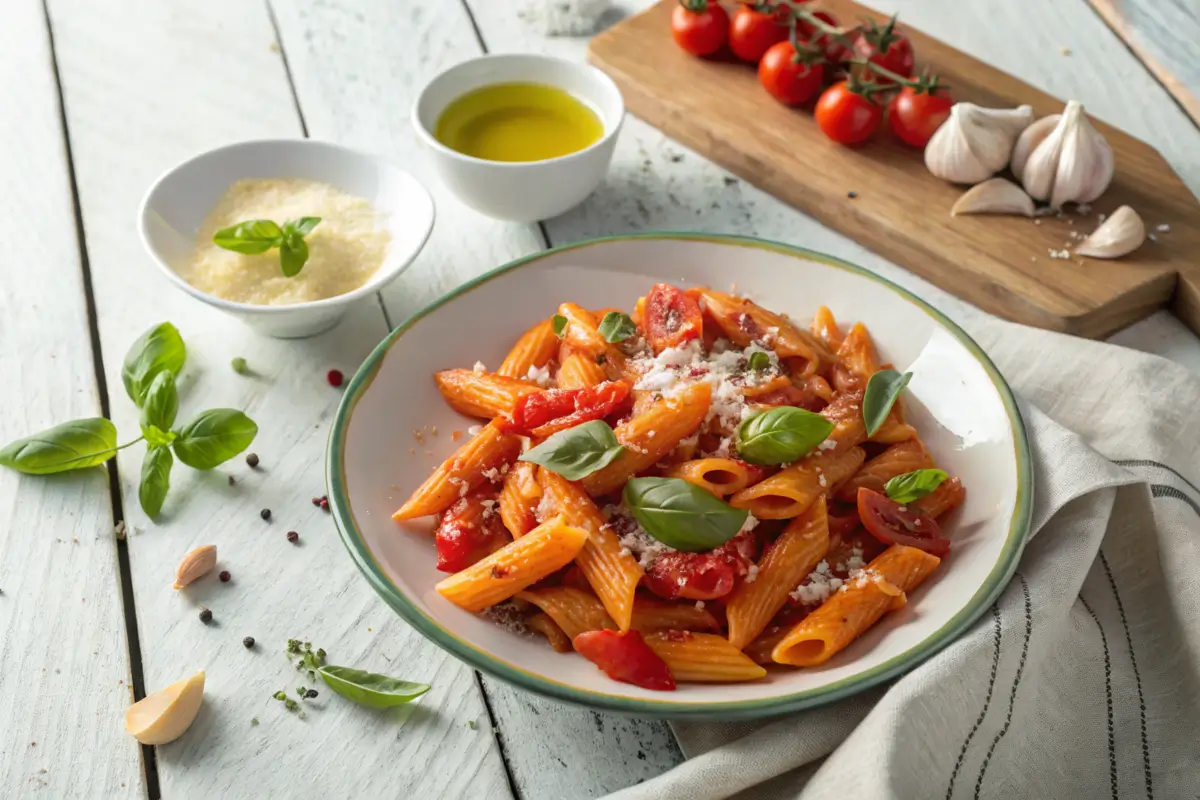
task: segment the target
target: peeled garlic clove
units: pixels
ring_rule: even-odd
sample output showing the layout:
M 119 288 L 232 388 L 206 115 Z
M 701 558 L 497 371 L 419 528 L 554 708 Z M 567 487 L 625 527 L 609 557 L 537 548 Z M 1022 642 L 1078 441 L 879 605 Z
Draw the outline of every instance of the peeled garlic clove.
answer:
M 951 209 L 951 215 L 956 216 L 960 214 L 1014 214 L 1029 217 L 1034 216 L 1034 202 L 1020 187 L 1005 178 L 992 178 L 973 187 L 961 196 Z
M 1024 168 L 1030 154 L 1050 133 L 1061 118 L 1062 114 L 1053 114 L 1038 120 L 1022 131 L 1014 147 L 1009 165 L 1015 177 L 1021 181 Z
M 208 573 L 215 567 L 217 559 L 217 551 L 215 545 L 204 545 L 188 552 L 178 566 L 173 588 L 179 590 Z
M 125 719 L 127 731 L 143 744 L 155 745 L 164 744 L 179 738 L 190 726 L 196 717 L 202 701 L 206 673 L 202 670 L 192 676 L 176 682 L 142 699 L 127 709 Z
M 1058 209 L 1068 202 L 1084 203 L 1093 201 L 1105 191 L 1112 180 L 1114 169 L 1113 154 L 1106 140 L 1092 125 L 1085 115 L 1081 104 L 1071 100 L 1058 121 L 1046 136 L 1032 148 L 1021 169 L 1021 179 L 1027 192 L 1036 200 L 1048 200 L 1051 208 Z
M 1075 249 L 1075 254 L 1097 258 L 1119 258 L 1136 250 L 1146 240 L 1146 232 L 1143 220 L 1130 206 L 1121 206 Z
M 1007 165 L 1016 138 L 1033 120 L 1032 108 L 1026 105 L 1015 109 L 989 109 L 961 101 L 953 106 L 949 117 L 937 130 L 925 149 L 926 166 L 932 174 L 949 182 L 974 184 L 987 179 Z

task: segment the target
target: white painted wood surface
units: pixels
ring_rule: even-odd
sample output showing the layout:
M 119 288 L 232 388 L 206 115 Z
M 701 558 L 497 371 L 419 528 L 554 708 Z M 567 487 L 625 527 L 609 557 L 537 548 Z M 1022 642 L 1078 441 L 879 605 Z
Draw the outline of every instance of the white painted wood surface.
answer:
M 208 700 L 192 732 L 155 753 L 161 794 L 169 798 L 299 796 L 508 797 L 510 779 L 523 798 L 596 796 L 656 774 L 680 757 L 663 725 L 553 704 L 490 680 L 483 683 L 501 738 L 491 736 L 484 693 L 473 672 L 412 632 L 379 601 L 344 555 L 330 519 L 308 502 L 323 491 L 324 437 L 339 394 L 322 381 L 329 367 L 351 372 L 388 327 L 463 280 L 546 244 L 537 227 L 487 221 L 450 197 L 427 170 L 409 126 L 408 108 L 420 85 L 443 67 L 481 52 L 468 9 L 488 50 L 549 52 L 582 59 L 585 38 L 547 38 L 536 14 L 519 15 L 511 4 L 356 0 L 273 0 L 303 119 L 314 136 L 393 155 L 428 183 L 438 203 L 438 224 L 426 252 L 379 304 L 370 301 L 334 332 L 303 343 L 261 339 L 171 289 L 155 274 L 135 235 L 133 215 L 143 191 L 160 171 L 199 150 L 236 139 L 301 135 L 301 123 L 266 4 L 233 1 L 48 0 L 61 71 L 111 406 L 119 429 L 135 430 L 136 414 L 119 383 L 120 358 L 140 331 L 166 318 L 177 323 L 190 347 L 180 416 L 214 405 L 244 408 L 260 423 L 258 472 L 239 459 L 207 475 L 177 465 L 164 514 L 156 524 L 145 519 L 135 501 L 141 446 L 123 452 L 119 464 L 124 514 L 137 531 L 128 542 L 145 678 L 151 691 L 201 666 L 209 670 Z M 0 676 L 0 796 L 144 795 L 137 748 L 121 731 L 128 673 L 106 477 L 97 471 L 48 481 L 0 472 L 0 649 L 9 660 Z M 0 237 L 10 257 L 0 264 L 0 363 L 11 378 L 3 387 L 2 440 L 99 409 L 45 23 L 36 1 L 19 0 L 0 31 L 0 74 L 22 77 L 0 83 L 0 96 L 23 113 L 0 116 L 0 178 L 11 190 L 0 204 Z M 1200 190 L 1200 133 L 1083 0 L 997 4 L 981 0 L 878 0 L 877 6 L 1059 95 L 1079 98 L 1092 112 L 1156 144 L 1193 190 Z M 620 231 L 661 228 L 739 232 L 804 244 L 865 265 L 917 291 L 969 327 L 981 313 L 756 190 L 630 118 L 606 185 L 580 208 L 544 224 L 552 245 Z M 288 715 L 270 693 L 299 683 L 281 651 L 289 636 L 309 637 L 336 661 L 435 684 L 430 696 L 401 713 L 375 714 L 322 694 L 304 721 Z M 1171 317 L 1161 313 L 1113 339 L 1200 368 L 1200 343 Z M 169 589 L 174 566 L 187 548 L 215 542 L 231 583 L 208 579 L 182 594 Z M 242 379 L 227 366 L 239 354 L 260 374 Z M 213 610 L 216 624 L 206 628 L 196 617 L 201 603 Z M 44 735 L 58 744 L 52 758 L 39 759 Z M 628 0 L 615 8 L 630 13 L 650 0 Z M 283 538 L 289 528 L 301 532 L 299 548 Z
M 43 794 L 59 798 L 144 793 L 138 745 L 123 733 L 121 719 L 132 693 L 107 472 L 96 469 L 45 478 L 0 470 L 0 782 L 0 797 Z M 4 443 L 73 418 L 100 416 L 101 405 L 95 377 L 72 200 L 47 30 L 39 0 L 14 0 L 6 5 L 0 36 L 0 187 L 0 239 L 4 252 L 0 266 L 0 443 Z

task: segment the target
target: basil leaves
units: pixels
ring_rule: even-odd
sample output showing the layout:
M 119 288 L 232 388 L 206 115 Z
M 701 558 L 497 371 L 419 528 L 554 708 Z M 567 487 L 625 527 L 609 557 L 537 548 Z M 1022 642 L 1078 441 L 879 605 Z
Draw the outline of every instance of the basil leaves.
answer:
M 863 400 L 862 411 L 868 437 L 874 435 L 884 424 L 896 400 L 914 375 L 910 372 L 901 374 L 889 369 L 874 373 L 869 379 Z
M 322 666 L 316 670 L 326 684 L 336 693 L 356 703 L 375 708 L 386 708 L 405 704 L 427 692 L 431 687 L 427 684 L 404 681 L 382 675 L 342 666 Z
M 148 330 L 133 344 L 122 365 L 122 380 L 132 401 L 141 408 L 140 421 L 142 437 L 118 446 L 116 428 L 110 420 L 99 418 L 78 419 L 13 442 L 0 449 L 0 465 L 28 474 L 50 474 L 100 465 L 112 458 L 116 452 L 144 440 L 147 445 L 138 492 L 140 505 L 149 517 L 159 515 L 170 487 L 170 473 L 176 458 L 197 469 L 211 469 L 247 448 L 257 433 L 257 425 L 241 411 L 217 408 L 201 413 L 183 427 L 173 427 L 180 407 L 175 378 L 184 366 L 187 350 L 177 329 L 167 321 Z M 300 230 L 310 230 L 319 220 L 314 222 L 298 226 Z
M 568 321 L 566 317 L 556 313 L 552 318 L 552 327 L 554 335 L 560 339 L 564 338 Z
M 770 358 L 765 351 L 754 351 L 748 358 L 747 366 L 752 371 L 764 371 L 770 367 Z
M 775 465 L 793 462 L 804 456 L 827 438 L 834 428 L 834 423 L 819 414 L 791 406 L 780 406 L 755 415 L 742 422 L 738 429 L 736 446 L 738 454 L 743 460 L 760 465 Z
M 112 422 L 103 418 L 90 418 L 68 422 L 11 443 L 0 450 L 0 464 L 26 474 L 51 474 L 99 465 L 113 457 L 117 450 L 116 429 Z
M 299 273 L 309 258 L 309 247 L 304 237 L 311 233 L 322 220 L 318 217 L 304 217 L 284 223 L 282 227 L 270 220 L 250 220 L 216 231 L 213 236 L 213 242 L 222 248 L 248 255 L 260 254 L 279 247 L 281 268 L 284 276 L 293 277 Z
M 605 340 L 611 343 L 619 342 L 636 335 L 636 325 L 629 316 L 621 312 L 612 311 L 606 314 L 598 326 L 598 330 Z
M 655 539 L 672 548 L 690 552 L 707 551 L 725 544 L 739 533 L 749 514 L 747 510 L 734 508 L 702 488 L 678 478 L 646 477 L 632 479 L 627 482 L 623 494 L 625 504 L 643 529 Z
M 894 501 L 903 505 L 913 502 L 933 492 L 948 478 L 947 473 L 939 469 L 921 469 L 894 477 L 886 483 L 884 489 L 887 496 Z
M 532 462 L 561 475 L 568 480 L 579 480 L 608 465 L 624 451 L 624 446 L 619 443 L 611 427 L 602 420 L 594 420 L 559 432 L 549 437 L 541 444 L 524 453 L 519 460 Z

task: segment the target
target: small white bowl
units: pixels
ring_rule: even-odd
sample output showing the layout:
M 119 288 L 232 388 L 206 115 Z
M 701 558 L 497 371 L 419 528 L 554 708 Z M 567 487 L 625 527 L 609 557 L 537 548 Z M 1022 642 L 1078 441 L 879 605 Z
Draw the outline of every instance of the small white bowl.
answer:
M 581 203 L 602 182 L 612 157 L 625 110 L 620 91 L 609 77 L 590 65 L 542 55 L 500 54 L 484 56 L 457 64 L 436 76 L 419 94 L 411 112 L 416 132 L 429 148 L 438 176 L 463 203 L 488 216 L 511 221 L 530 222 L 554 217 Z M 565 90 L 594 110 L 604 124 L 604 134 L 597 142 L 582 150 L 552 159 L 527 162 L 497 162 L 472 157 L 446 147 L 435 138 L 436 123 L 448 105 L 466 93 L 488 85 L 513 82 L 546 84 Z
M 428 192 L 413 176 L 381 157 L 320 141 L 297 139 L 251 141 L 221 147 L 196 156 L 163 173 L 147 191 L 139 210 L 138 225 L 143 244 L 170 281 L 188 294 L 237 318 L 260 333 L 278 338 L 300 338 L 315 335 L 335 326 L 353 302 L 378 291 L 398 277 L 422 249 L 434 223 L 434 204 Z M 291 178 L 325 182 L 340 190 L 367 200 L 381 213 L 381 222 L 392 236 L 380 268 L 363 286 L 344 294 L 322 300 L 285 305 L 258 305 L 225 300 L 202 292 L 185 281 L 174 269 L 191 255 L 196 233 L 206 216 L 233 183 L 246 178 Z

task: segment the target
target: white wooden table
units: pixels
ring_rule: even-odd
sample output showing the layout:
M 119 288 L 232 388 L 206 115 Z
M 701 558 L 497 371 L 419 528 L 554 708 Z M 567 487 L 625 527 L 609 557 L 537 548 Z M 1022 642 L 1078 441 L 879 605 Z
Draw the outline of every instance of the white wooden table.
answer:
M 463 207 L 439 186 L 421 157 L 407 114 L 418 87 L 441 68 L 484 51 L 542 51 L 582 59 L 587 40 L 547 37 L 510 3 L 448 0 L 6 0 L 0 43 L 0 443 L 70 418 L 106 414 L 125 432 L 136 430 L 136 411 L 120 389 L 120 359 L 139 332 L 165 319 L 178 325 L 191 350 L 181 389 L 183 413 L 214 405 L 245 408 L 260 423 L 258 472 L 236 459 L 210 475 L 177 468 L 163 516 L 151 524 L 136 503 L 140 447 L 120 454 L 112 481 L 102 469 L 41 479 L 0 472 L 0 796 L 221 798 L 311 796 L 571 798 L 600 795 L 658 774 L 683 758 L 666 725 L 557 705 L 481 676 L 413 633 L 375 596 L 345 554 L 329 517 L 309 503 L 322 489 L 327 425 L 340 397 L 322 378 L 330 367 L 351 373 L 389 328 L 448 289 L 500 263 L 548 246 L 620 231 L 685 228 L 759 235 L 829 251 L 907 285 L 961 321 L 981 313 L 732 177 L 636 120 L 628 119 L 607 185 L 575 211 L 533 227 L 489 221 Z M 234 140 L 306 135 L 386 153 L 408 165 L 434 191 L 439 217 L 431 241 L 413 268 L 377 301 L 371 300 L 331 333 L 305 342 L 262 339 L 170 288 L 153 271 L 135 233 L 134 214 L 143 191 L 162 170 L 199 151 Z M 1156 145 L 1194 191 L 1200 191 L 1200 131 L 1084 0 L 878 0 L 882 8 L 1059 96 L 1078 98 L 1093 113 Z M 395 713 L 379 713 L 321 696 L 304 721 L 286 713 L 270 694 L 297 681 L 282 651 L 287 637 L 310 639 L 342 662 L 434 684 L 426 698 Z M 123 732 L 123 712 L 135 694 L 159 688 L 199 668 L 208 669 L 207 701 L 189 734 L 168 746 L 142 749 Z M 1200 342 L 1171 317 L 1161 313 L 1113 338 L 1121 344 L 1155 352 L 1200 370 Z M 169 587 L 180 556 L 200 543 L 215 543 L 234 579 L 184 596 Z M 227 366 L 232 356 L 246 357 L 259 376 L 240 378 Z M 212 608 L 216 624 L 199 623 L 198 604 Z M 289 528 L 301 532 L 298 548 L 284 540 Z M 630 0 L 618 8 L 631 13 L 649 0 Z M 131 531 L 124 541 L 113 534 L 119 520 Z

